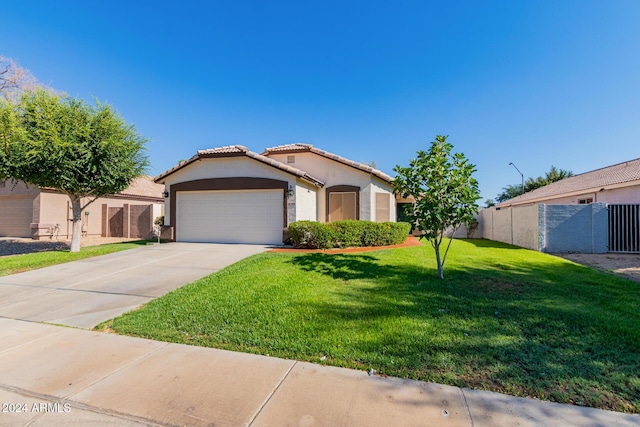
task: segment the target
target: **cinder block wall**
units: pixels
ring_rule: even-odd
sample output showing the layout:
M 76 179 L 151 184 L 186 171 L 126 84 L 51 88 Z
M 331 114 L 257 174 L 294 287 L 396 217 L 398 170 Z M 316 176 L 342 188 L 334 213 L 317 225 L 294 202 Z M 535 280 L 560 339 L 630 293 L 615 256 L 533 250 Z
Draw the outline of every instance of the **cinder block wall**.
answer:
M 479 228 L 482 238 L 499 241 L 534 250 L 551 253 L 573 252 L 588 253 L 606 253 L 608 241 L 608 218 L 607 203 L 594 203 L 583 205 L 536 205 L 521 207 L 497 209 L 485 209 L 480 212 L 479 217 L 480 224 Z
M 606 203 L 595 203 L 582 205 L 540 205 L 541 215 L 541 227 L 544 234 L 543 238 L 542 251 L 553 253 L 569 252 L 592 253 L 606 253 L 608 241 L 608 212 Z

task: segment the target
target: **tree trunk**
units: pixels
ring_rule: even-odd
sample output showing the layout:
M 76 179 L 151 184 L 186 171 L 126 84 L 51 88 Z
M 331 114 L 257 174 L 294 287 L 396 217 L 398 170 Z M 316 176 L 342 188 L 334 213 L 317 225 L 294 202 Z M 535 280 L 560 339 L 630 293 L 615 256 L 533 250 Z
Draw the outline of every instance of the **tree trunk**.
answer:
M 80 248 L 82 228 L 82 212 L 81 199 L 78 197 L 70 195 L 72 210 L 73 214 L 72 239 L 71 243 L 70 252 L 79 252 Z
M 439 244 L 434 246 L 435 254 L 436 254 L 437 268 L 438 272 L 437 270 L 438 277 L 439 279 L 443 279 L 443 266 L 440 254 L 440 246 Z

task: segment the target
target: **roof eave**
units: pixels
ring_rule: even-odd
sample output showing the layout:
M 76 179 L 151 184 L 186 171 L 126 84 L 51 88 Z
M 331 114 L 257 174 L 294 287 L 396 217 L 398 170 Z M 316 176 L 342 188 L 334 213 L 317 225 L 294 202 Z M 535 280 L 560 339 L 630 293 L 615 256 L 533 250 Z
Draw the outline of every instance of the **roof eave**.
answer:
M 188 165 L 200 159 L 199 155 L 197 154 L 189 159 L 175 166 L 155 177 L 154 180 L 155 183 L 164 184 L 164 179 Z
M 596 186 L 564 193 L 560 193 L 547 196 L 542 196 L 520 200 L 516 200 L 520 196 L 505 201 L 495 205 L 497 207 L 506 207 L 539 203 L 542 201 L 591 194 L 598 193 L 604 189 L 604 191 L 633 186 L 640 185 L 640 180 L 634 180 L 613 184 Z

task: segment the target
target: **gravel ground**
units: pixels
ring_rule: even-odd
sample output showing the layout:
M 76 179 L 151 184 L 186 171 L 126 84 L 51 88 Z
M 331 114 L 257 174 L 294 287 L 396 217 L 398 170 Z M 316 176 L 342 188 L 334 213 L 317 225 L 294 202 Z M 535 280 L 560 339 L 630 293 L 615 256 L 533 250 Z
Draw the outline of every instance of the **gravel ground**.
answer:
M 628 254 L 609 253 L 605 254 L 554 254 L 580 264 L 586 265 L 594 268 L 619 275 L 632 280 L 640 282 L 640 254 Z
M 0 237 L 0 257 L 5 256 L 22 254 L 47 251 L 64 250 L 69 248 L 71 241 L 62 239 L 58 240 L 35 240 L 28 238 L 18 238 Z M 81 247 L 98 245 L 103 244 L 140 240 L 138 239 L 112 238 L 92 237 L 83 237 L 81 241 Z

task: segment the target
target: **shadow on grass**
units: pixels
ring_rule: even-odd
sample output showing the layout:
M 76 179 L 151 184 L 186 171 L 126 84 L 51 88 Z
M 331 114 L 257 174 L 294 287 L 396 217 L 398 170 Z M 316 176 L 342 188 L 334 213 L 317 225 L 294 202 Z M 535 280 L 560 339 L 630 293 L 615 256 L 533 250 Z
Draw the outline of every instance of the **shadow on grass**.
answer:
M 566 262 L 512 261 L 508 259 L 484 264 L 471 260 L 460 259 L 445 269 L 445 280 L 436 279 L 435 266 L 421 267 L 414 262 L 386 264 L 384 253 L 376 254 L 307 254 L 294 257 L 289 261 L 304 271 L 327 276 L 344 284 L 338 291 L 340 298 L 307 302 L 305 309 L 324 319 L 318 334 L 332 335 L 334 326 L 349 327 L 364 322 L 377 332 L 357 335 L 349 342 L 354 352 L 369 355 L 367 361 L 392 374 L 461 386 L 474 387 L 551 400 L 623 411 L 640 412 L 640 296 L 628 288 L 635 283 L 605 275 L 589 268 Z M 514 250 L 512 246 L 481 240 L 470 240 L 473 246 Z M 348 286 L 356 279 L 360 286 Z

